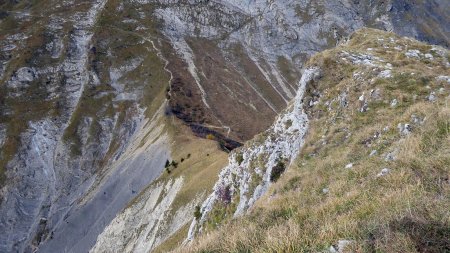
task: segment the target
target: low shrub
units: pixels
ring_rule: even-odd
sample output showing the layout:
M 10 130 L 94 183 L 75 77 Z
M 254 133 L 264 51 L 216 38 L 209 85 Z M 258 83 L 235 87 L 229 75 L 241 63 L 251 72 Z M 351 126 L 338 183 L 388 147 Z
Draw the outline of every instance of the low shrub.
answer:
M 243 155 L 244 154 L 240 153 L 236 155 L 236 161 L 240 166 L 243 161 L 244 160 Z
M 194 216 L 196 220 L 199 220 L 200 219 L 202 215 L 201 211 L 200 206 L 196 205 L 198 206 L 195 206 Z
M 283 172 L 284 172 L 286 168 L 284 163 L 282 159 L 279 159 L 277 163 L 272 169 L 270 177 L 270 181 L 272 182 L 276 182 L 280 177 Z
M 232 199 L 231 193 L 230 186 L 221 185 L 218 190 L 217 195 L 218 199 L 222 202 L 227 205 L 231 203 L 231 197 Z

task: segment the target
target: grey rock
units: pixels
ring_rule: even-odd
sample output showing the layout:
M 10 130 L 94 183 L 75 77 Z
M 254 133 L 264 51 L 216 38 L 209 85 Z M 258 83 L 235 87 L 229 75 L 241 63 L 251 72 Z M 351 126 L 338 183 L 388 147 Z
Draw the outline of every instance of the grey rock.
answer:
M 329 251 L 331 253 L 338 253 L 338 248 L 337 250 L 334 246 L 330 246 Z
M 410 124 L 406 123 L 405 124 L 399 123 L 397 127 L 397 130 L 398 128 L 400 134 L 403 135 L 408 135 L 412 133 L 413 129 L 413 128 Z
M 391 152 L 389 152 L 389 153 L 385 155 L 385 161 L 394 161 L 396 158 L 397 151 L 395 150 Z
M 381 90 L 378 88 L 374 89 L 373 88 L 370 92 L 370 94 L 371 98 L 377 101 L 381 100 L 382 98 Z
M 359 111 L 362 112 L 366 112 L 368 109 L 368 103 L 366 99 L 365 98 L 364 94 L 362 94 L 358 99 L 360 102 L 360 107 Z
M 348 93 L 346 92 L 342 92 L 339 96 L 339 103 L 342 108 L 344 108 L 348 107 L 348 99 L 347 101 Z
M 433 90 L 433 92 L 431 92 L 427 99 L 429 100 L 427 101 L 434 102 L 437 100 L 436 94 Z
M 35 78 L 35 70 L 31 68 L 27 67 L 23 67 L 19 69 L 18 69 L 16 73 L 17 77 L 17 81 L 22 82 L 30 82 L 34 80 Z
M 383 168 L 380 173 L 377 174 L 377 177 L 380 177 L 388 175 L 391 171 L 389 168 Z
M 361 109 L 360 107 L 360 112 L 365 112 L 369 109 L 368 104 L 367 100 L 366 102 L 365 100 L 362 104 Z
M 418 125 L 416 124 L 420 125 L 423 124 L 423 123 L 425 119 L 421 118 L 418 116 L 414 114 L 412 114 L 411 117 L 411 121 L 412 123 Z
M 450 76 L 440 76 L 436 77 L 436 80 L 440 81 L 445 82 L 448 84 L 450 84 Z

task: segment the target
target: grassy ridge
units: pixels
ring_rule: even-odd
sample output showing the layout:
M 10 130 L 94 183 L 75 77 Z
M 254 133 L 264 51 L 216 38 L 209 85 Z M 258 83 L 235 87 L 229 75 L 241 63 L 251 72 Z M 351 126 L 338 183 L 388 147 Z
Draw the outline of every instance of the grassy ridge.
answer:
M 310 85 L 305 101 L 312 100 L 318 90 L 321 94 L 317 104 L 308 110 L 311 120 L 306 144 L 296 162 L 245 217 L 225 222 L 216 230 L 204 235 L 187 248 L 180 248 L 177 252 L 329 252 L 330 247 L 347 252 L 450 252 L 450 200 L 450 116 L 448 83 L 435 77 L 450 74 L 444 63 L 448 60 L 448 54 L 443 56 L 433 55 L 433 59 L 405 57 L 407 50 L 418 50 L 424 54 L 434 52 L 430 46 L 375 30 L 364 29 L 354 34 L 349 42 L 337 48 L 320 53 L 308 63 L 321 69 L 322 79 Z M 343 60 L 342 51 L 376 56 L 393 65 L 391 77 L 381 79 L 379 67 L 356 64 Z M 410 124 L 411 132 L 400 133 L 398 125 Z M 347 93 L 347 106 L 343 106 L 338 98 L 343 92 Z M 368 110 L 361 112 L 362 102 L 360 98 L 364 93 Z M 338 249 L 338 243 L 347 240 L 348 246 Z M 436 100 L 430 98 L 431 92 L 435 92 Z M 396 98 L 397 104 L 391 103 Z M 403 49 L 392 49 L 399 46 Z

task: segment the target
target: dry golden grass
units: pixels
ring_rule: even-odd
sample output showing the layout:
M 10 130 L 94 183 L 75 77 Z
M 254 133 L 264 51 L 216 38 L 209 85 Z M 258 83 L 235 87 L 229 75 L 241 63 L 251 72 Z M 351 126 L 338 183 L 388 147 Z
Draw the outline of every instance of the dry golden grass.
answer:
M 204 139 L 194 136 L 188 126 L 173 116 L 170 116 L 164 119 L 167 132 L 171 138 L 172 142 L 171 151 L 171 157 L 178 165 L 170 169 L 171 173 L 163 173 L 154 184 L 165 183 L 172 179 L 176 178 L 183 177 L 183 186 L 177 194 L 171 206 L 171 213 L 166 216 L 174 218 L 176 211 L 201 197 L 206 198 L 217 179 L 220 169 L 226 165 L 227 161 L 227 153 L 221 150 L 217 142 L 213 140 Z M 153 252 L 167 252 L 179 246 L 184 240 L 191 223 L 187 223 L 167 240 L 157 247 Z M 191 217 L 194 218 L 194 208 Z
M 394 76 L 390 79 L 370 81 L 378 75 L 363 66 L 347 66 L 336 61 L 340 48 L 319 54 L 309 63 L 320 67 L 324 76 L 313 86 L 323 94 L 318 105 L 309 110 L 311 121 L 306 143 L 295 165 L 291 167 L 246 216 L 224 222 L 218 229 L 203 235 L 187 247 L 179 248 L 174 252 L 326 252 L 340 240 L 352 240 L 344 252 L 450 252 L 450 247 L 450 123 L 449 92 L 447 84 L 436 82 L 432 75 L 450 75 L 448 69 L 440 67 L 430 70 L 427 63 L 409 59 L 415 63 L 402 66 L 397 62 L 398 56 L 377 54 L 398 67 L 393 70 Z M 376 47 L 376 38 L 382 36 L 386 39 L 393 35 L 372 30 L 364 30 L 353 36 L 353 42 L 343 47 L 349 51 L 357 51 L 367 47 Z M 360 104 L 357 98 L 363 93 L 368 94 L 375 88 L 380 89 L 381 99 L 369 99 L 369 110 L 363 113 L 359 112 Z M 331 103 L 330 111 L 325 104 L 338 96 L 344 90 L 348 91 L 348 107 L 342 108 L 336 103 Z M 400 123 L 410 123 L 413 129 L 410 135 L 401 135 L 396 127 Z M 444 88 L 444 92 L 438 95 L 438 100 L 432 104 L 426 98 L 429 91 Z M 425 50 L 428 46 L 394 37 L 401 42 Z M 407 81 L 396 73 L 418 73 L 412 81 Z M 351 77 L 354 71 L 364 71 L 363 79 L 358 81 Z M 389 168 L 389 174 L 382 176 L 377 176 L 383 168 Z M 391 108 L 390 101 L 397 97 L 399 105 Z M 386 155 L 391 152 L 395 155 L 395 160 L 386 160 Z M 414 124 L 412 114 L 421 121 Z M 348 163 L 354 163 L 352 168 L 345 168 Z M 377 150 L 377 154 L 370 156 L 371 150 Z M 428 85 L 427 92 L 423 91 L 424 85 Z

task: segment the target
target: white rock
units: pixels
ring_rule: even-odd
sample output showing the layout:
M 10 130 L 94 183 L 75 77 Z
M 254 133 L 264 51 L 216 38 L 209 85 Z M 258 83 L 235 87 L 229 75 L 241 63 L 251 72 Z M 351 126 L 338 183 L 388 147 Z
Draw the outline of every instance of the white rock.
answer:
M 425 57 L 426 58 L 432 60 L 434 57 L 430 54 L 428 53 L 424 55 Z
M 348 246 L 354 242 L 351 240 L 339 240 L 338 242 L 338 246 L 339 252 L 343 252 L 347 246 Z
M 335 246 L 330 246 L 329 251 L 329 252 L 334 253 L 340 253 L 345 252 L 346 248 L 355 241 L 351 240 L 339 240 L 337 245 Z
M 421 52 L 418 50 L 408 50 L 405 54 L 408 58 L 412 58 L 412 57 L 416 58 L 420 58 Z
M 392 73 L 391 70 L 387 69 L 389 70 L 385 70 L 381 72 L 378 76 L 380 78 L 390 78 L 392 77 Z
M 353 163 L 350 163 L 346 165 L 345 168 L 347 169 L 351 169 L 353 167 Z
M 444 75 L 436 77 L 436 80 L 441 81 L 442 81 L 446 82 L 450 84 L 450 76 L 442 76 Z
M 396 107 L 398 103 L 398 100 L 397 99 L 393 99 L 390 104 L 391 107 Z
M 390 173 L 390 169 L 386 168 L 382 169 L 380 173 L 377 174 L 377 178 L 378 177 L 384 176 Z

